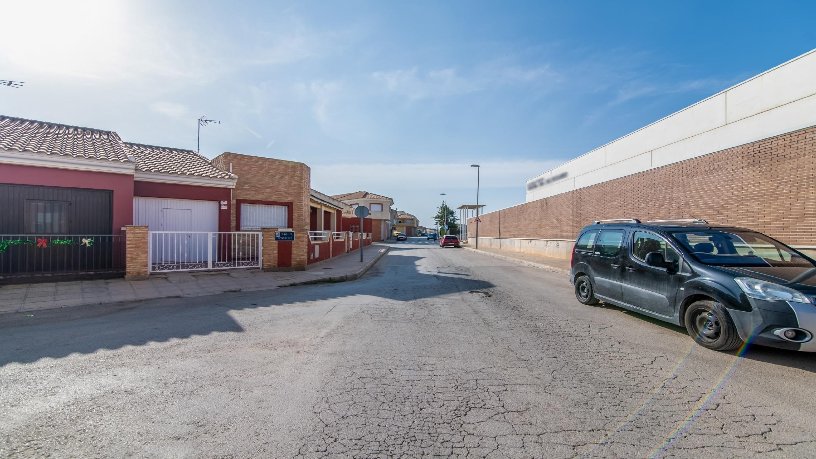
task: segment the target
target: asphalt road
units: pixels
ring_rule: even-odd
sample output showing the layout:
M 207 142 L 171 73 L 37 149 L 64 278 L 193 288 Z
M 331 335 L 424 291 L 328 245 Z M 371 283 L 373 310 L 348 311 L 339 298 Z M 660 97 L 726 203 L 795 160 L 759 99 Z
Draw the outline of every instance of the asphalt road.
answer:
M 415 240 L 399 244 L 359 281 L 188 299 L 175 299 L 38 314 L 33 317 L 0 318 L 0 457 L 315 457 L 440 456 L 507 457 L 732 457 L 737 456 L 816 457 L 815 355 L 756 348 L 739 357 L 698 347 L 681 329 L 646 319 L 613 307 L 587 307 L 576 302 L 565 276 L 461 249 L 444 249 Z

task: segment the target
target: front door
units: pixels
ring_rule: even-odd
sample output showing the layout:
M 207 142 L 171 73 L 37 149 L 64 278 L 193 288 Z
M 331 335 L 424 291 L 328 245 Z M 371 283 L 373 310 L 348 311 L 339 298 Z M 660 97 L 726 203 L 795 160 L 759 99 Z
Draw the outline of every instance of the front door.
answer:
M 621 262 L 622 248 L 625 231 L 621 229 L 608 229 L 600 232 L 595 243 L 594 251 L 589 258 L 589 264 L 592 270 L 595 292 L 598 295 L 614 300 L 620 299 L 621 293 Z
M 679 267 L 681 259 L 676 250 L 662 237 L 654 233 L 643 231 L 634 231 L 630 247 L 624 263 L 622 288 L 623 292 L 623 301 L 632 306 L 663 316 L 671 316 L 674 312 L 674 301 L 681 278 L 674 269 L 669 269 L 647 265 L 645 261 L 647 253 L 658 252 L 662 253 L 666 261 L 673 262 Z

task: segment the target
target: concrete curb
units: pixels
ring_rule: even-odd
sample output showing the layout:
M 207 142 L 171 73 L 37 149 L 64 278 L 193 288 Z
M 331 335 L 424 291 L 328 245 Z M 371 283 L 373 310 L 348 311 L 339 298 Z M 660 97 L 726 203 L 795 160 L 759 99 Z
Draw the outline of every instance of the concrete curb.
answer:
M 337 283 L 359 279 L 361 277 L 384 256 L 389 252 L 390 248 L 387 246 L 383 246 L 379 249 L 379 253 L 371 260 L 363 264 L 360 270 L 356 271 L 355 273 L 335 276 L 326 277 L 304 281 L 301 281 L 280 285 L 280 287 L 286 287 L 304 285 L 308 285 L 324 283 Z
M 569 270 L 541 263 L 537 263 L 517 258 L 484 251 L 468 247 L 463 247 L 467 250 L 481 254 L 517 263 L 523 265 L 557 273 L 568 274 Z

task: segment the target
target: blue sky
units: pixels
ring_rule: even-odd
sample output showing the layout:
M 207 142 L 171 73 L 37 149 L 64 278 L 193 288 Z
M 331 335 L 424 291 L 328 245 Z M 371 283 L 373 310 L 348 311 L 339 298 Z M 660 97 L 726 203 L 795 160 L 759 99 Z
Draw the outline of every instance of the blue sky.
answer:
M 0 32 L 0 79 L 25 80 L 23 89 L 0 88 L 0 114 L 114 130 L 127 141 L 196 149 L 196 118 L 205 114 L 223 124 L 202 128 L 202 153 L 212 158 L 224 150 L 301 161 L 312 167 L 312 187 L 329 194 L 366 190 L 393 197 L 397 207 L 415 214 L 428 226 L 443 192 L 451 206 L 475 202 L 476 175 L 470 164 L 481 163 L 481 202 L 491 211 L 524 202 L 524 181 L 556 165 L 814 48 L 816 2 L 670 1 L 393 2 L 389 1 L 253 2 L 199 1 L 29 1 L 3 4 L 4 25 Z

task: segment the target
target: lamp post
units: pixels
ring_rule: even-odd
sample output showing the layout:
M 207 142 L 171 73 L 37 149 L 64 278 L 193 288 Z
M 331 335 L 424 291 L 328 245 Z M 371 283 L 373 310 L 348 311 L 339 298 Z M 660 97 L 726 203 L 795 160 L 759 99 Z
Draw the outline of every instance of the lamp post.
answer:
M 471 167 L 477 168 L 477 182 L 476 205 L 476 220 L 475 218 L 476 226 L 476 237 L 475 248 L 478 249 L 479 233 L 479 225 L 480 221 L 479 216 L 479 198 L 480 176 L 480 165 L 476 164 L 472 164 Z
M 221 124 L 221 122 L 216 120 L 206 118 L 205 114 L 198 119 L 198 125 L 197 144 L 197 148 L 196 152 L 200 154 L 200 128 L 207 125 L 212 124 Z

